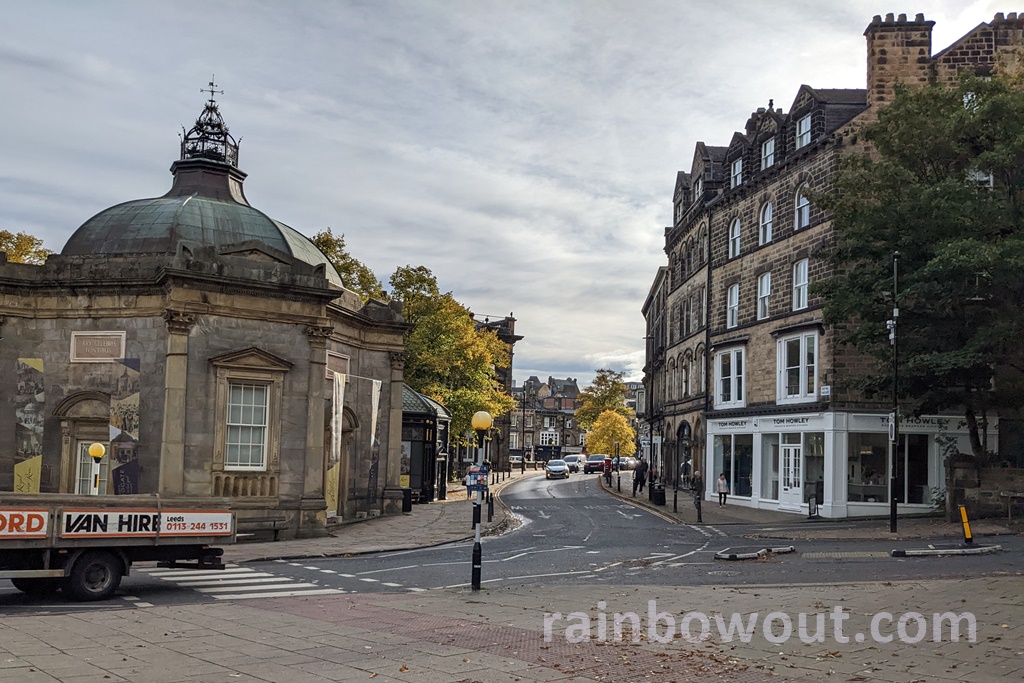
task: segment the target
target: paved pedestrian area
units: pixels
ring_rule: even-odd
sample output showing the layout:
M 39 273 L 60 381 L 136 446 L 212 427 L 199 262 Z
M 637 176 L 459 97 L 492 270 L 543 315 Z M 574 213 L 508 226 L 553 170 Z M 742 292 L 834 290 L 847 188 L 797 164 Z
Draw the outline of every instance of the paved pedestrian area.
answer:
M 1011 559 L 1000 576 L 963 580 L 877 581 L 847 585 L 749 586 L 601 586 L 510 585 L 501 589 L 317 595 L 140 608 L 129 604 L 75 605 L 37 615 L 8 615 L 0 619 L 0 681 L 83 683 L 190 683 L 372 681 L 442 682 L 625 681 L 888 681 L 917 682 L 1021 680 L 1024 676 L 1024 569 Z M 415 506 L 410 514 L 341 525 L 327 538 L 235 545 L 226 549 L 227 561 L 332 556 L 421 547 L 471 538 L 471 507 L 461 487 L 454 487 L 448 501 Z M 790 515 L 712 504 L 704 510 L 704 523 L 758 525 L 768 534 L 829 534 L 831 538 L 889 538 L 887 519 L 823 525 Z M 937 520 L 899 520 L 903 537 L 956 536 L 960 528 Z M 621 497 L 682 525 L 695 523 L 693 507 L 656 506 L 626 493 Z M 516 521 L 498 499 L 490 532 L 496 534 Z M 976 523 L 976 533 L 1013 531 L 996 522 Z M 527 471 L 497 483 L 495 489 L 540 472 Z M 690 583 L 682 566 L 678 583 Z
M 0 623 L 0 680 L 16 683 L 107 683 L 125 681 L 144 683 L 323 683 L 329 681 L 421 682 L 646 681 L 815 681 L 986 682 L 1024 679 L 1024 579 L 1019 571 L 1010 576 L 963 581 L 877 582 L 841 586 L 735 587 L 612 587 L 597 595 L 590 586 L 549 588 L 526 586 L 500 590 L 322 596 L 264 600 L 256 604 L 210 603 L 165 607 L 70 610 L 64 615 L 6 617 Z M 751 623 L 749 642 L 723 636 L 717 621 Z M 949 618 L 935 630 L 933 614 L 956 613 L 959 632 L 955 643 Z M 615 639 L 615 614 L 620 614 L 620 642 Z M 970 638 L 968 613 L 974 618 L 975 636 Z M 872 632 L 873 614 L 883 615 Z

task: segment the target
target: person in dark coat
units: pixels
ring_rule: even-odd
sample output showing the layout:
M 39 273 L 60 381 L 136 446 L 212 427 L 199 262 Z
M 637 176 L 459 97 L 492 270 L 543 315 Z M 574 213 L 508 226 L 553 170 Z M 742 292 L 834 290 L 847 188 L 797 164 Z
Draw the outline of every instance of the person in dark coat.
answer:
M 638 491 L 642 492 L 644 486 L 646 481 L 646 477 L 648 470 L 648 464 L 642 455 L 639 461 L 633 472 L 633 496 L 635 497 Z

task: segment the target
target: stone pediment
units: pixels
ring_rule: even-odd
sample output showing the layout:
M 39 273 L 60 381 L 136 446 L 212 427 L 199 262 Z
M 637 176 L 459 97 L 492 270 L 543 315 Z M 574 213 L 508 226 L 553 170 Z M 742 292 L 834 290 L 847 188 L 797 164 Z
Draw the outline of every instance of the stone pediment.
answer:
M 216 367 L 221 367 L 244 370 L 270 371 L 285 372 L 292 368 L 294 364 L 273 354 L 254 347 L 232 352 L 210 358 L 209 362 Z
M 269 263 L 279 263 L 289 265 L 295 261 L 291 256 L 264 243 L 257 240 L 248 240 L 243 242 L 224 245 L 218 249 L 218 254 L 230 256 L 239 256 Z

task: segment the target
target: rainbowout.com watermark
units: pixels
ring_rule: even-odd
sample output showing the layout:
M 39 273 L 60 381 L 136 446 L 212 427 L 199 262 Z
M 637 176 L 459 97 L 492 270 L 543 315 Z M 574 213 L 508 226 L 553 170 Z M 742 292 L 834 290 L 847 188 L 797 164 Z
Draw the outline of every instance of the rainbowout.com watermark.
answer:
M 828 612 L 799 613 L 794 616 L 784 612 L 770 612 L 761 617 L 759 612 L 724 614 L 687 611 L 678 616 L 658 610 L 655 599 L 647 602 L 646 624 L 637 612 L 606 612 L 607 604 L 601 600 L 591 612 L 549 613 L 544 614 L 544 642 L 551 642 L 560 634 L 568 643 L 641 641 L 645 635 L 648 642 L 670 643 L 677 637 L 691 643 L 705 642 L 716 635 L 719 642 L 736 642 L 749 643 L 757 636 L 770 643 L 781 644 L 795 637 L 805 644 L 824 643 L 828 640 L 838 644 L 872 642 L 882 644 L 895 642 L 913 644 L 928 640 L 935 642 L 959 642 L 962 636 L 970 643 L 977 643 L 977 625 L 974 613 L 934 612 L 929 617 L 919 612 L 905 612 L 899 615 L 883 611 L 872 615 L 866 632 L 849 628 L 850 613 L 838 605 Z

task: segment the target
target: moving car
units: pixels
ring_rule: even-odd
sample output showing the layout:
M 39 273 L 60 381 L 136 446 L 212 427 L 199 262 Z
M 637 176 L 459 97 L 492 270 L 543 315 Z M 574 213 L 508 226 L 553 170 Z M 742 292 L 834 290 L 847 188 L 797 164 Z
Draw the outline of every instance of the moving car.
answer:
M 563 459 L 568 467 L 570 472 L 579 472 L 583 459 L 583 455 L 566 455 Z
M 549 460 L 545 468 L 545 474 L 547 479 L 564 478 L 569 478 L 569 469 L 564 460 Z
M 594 454 L 589 456 L 584 464 L 583 472 L 586 474 L 595 472 L 599 473 L 604 471 L 604 461 L 607 456 L 604 454 Z

